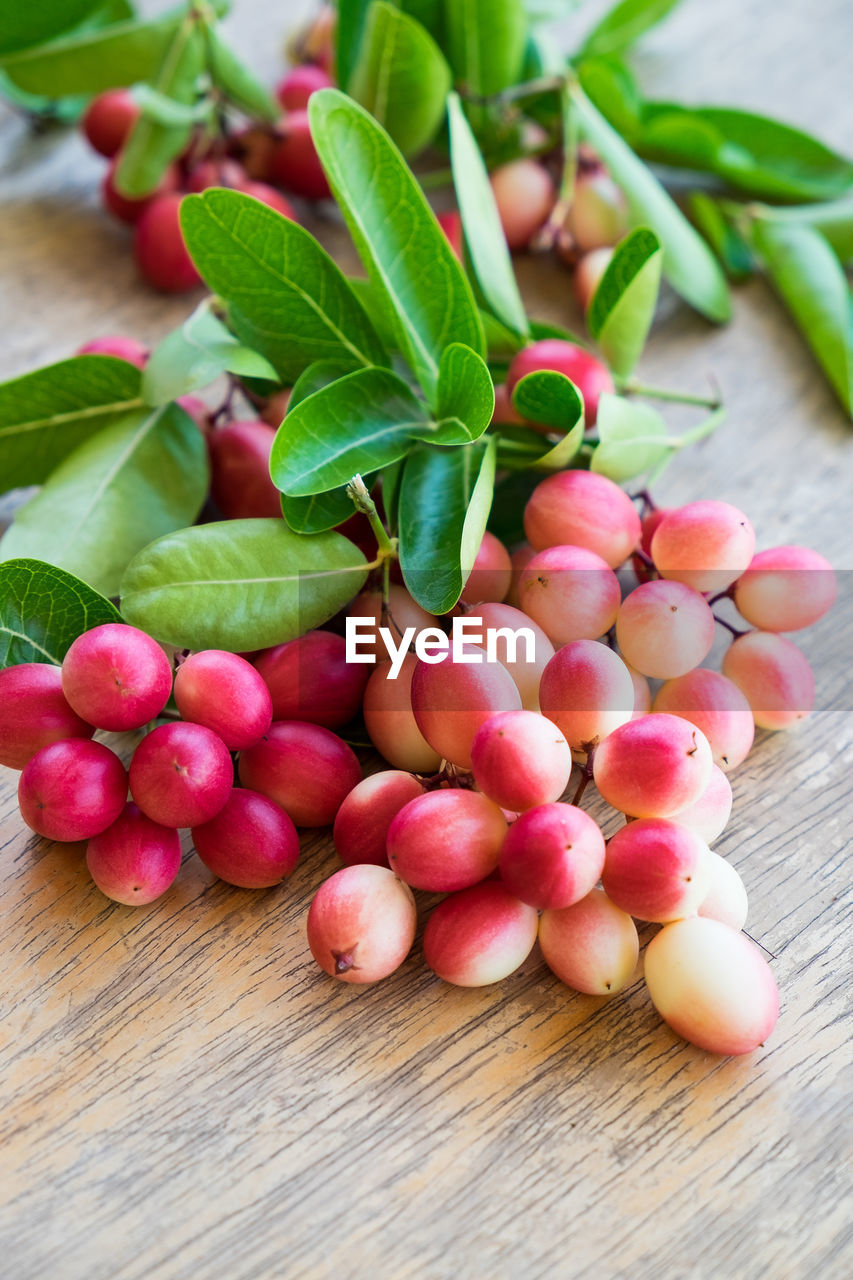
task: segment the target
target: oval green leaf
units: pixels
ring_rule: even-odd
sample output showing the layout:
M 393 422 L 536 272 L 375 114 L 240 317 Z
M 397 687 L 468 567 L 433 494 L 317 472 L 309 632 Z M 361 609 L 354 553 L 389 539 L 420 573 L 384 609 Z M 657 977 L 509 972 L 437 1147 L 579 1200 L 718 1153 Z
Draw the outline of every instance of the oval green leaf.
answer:
M 474 97 L 487 97 L 502 91 L 518 81 L 525 56 L 528 27 L 528 21 L 523 0 L 453 0 L 445 5 L 446 45 L 455 81 Z
M 600 442 L 592 454 L 590 470 L 620 483 L 633 478 L 656 466 L 672 452 L 673 446 L 668 438 L 666 424 L 659 412 L 650 406 L 605 392 L 600 398 L 596 422 Z
M 587 313 L 587 324 L 612 371 L 619 377 L 627 377 L 632 371 L 643 349 L 653 318 L 658 295 L 663 262 L 661 243 L 654 232 L 646 228 L 637 228 L 619 242 L 590 303 Z
M 469 347 L 455 343 L 447 347 L 442 354 L 439 373 L 434 442 L 441 444 L 462 444 L 479 438 L 489 426 L 494 410 L 494 387 L 488 367 L 481 357 Z
M 60 665 L 71 643 L 82 633 L 103 623 L 123 621 L 112 603 L 75 576 L 40 560 L 21 558 L 0 563 L 0 668 L 27 662 L 49 662 Z
M 614 5 L 588 35 L 581 50 L 581 56 L 599 56 L 620 52 L 635 42 L 648 30 L 664 19 L 677 5 L 680 0 L 623 0 Z
M 272 96 L 225 42 L 214 24 L 206 21 L 205 32 L 208 54 L 207 66 L 213 82 L 226 98 L 252 119 L 275 123 L 281 115 L 281 108 Z
M 210 310 L 210 300 L 205 300 L 182 325 L 164 338 L 153 351 L 143 372 L 142 391 L 147 404 L 160 405 L 208 385 L 226 371 L 237 375 L 277 381 L 276 371 L 266 358 L 240 343 Z

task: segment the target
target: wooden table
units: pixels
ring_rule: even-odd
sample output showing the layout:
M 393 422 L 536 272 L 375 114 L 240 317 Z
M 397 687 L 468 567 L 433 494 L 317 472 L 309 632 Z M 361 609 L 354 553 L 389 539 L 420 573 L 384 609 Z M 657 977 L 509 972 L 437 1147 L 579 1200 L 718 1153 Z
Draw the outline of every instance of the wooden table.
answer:
M 794 734 L 763 735 L 735 780 L 736 812 L 717 848 L 741 871 L 750 894 L 750 932 L 771 952 L 783 999 L 782 1019 L 766 1047 L 741 1060 L 718 1059 L 682 1043 L 658 1021 L 639 980 L 612 1002 L 570 994 L 533 954 L 516 976 L 483 991 L 448 988 L 424 968 L 418 948 L 394 978 L 367 990 L 337 986 L 311 964 L 303 929 L 312 890 L 338 864 L 326 834 L 306 838 L 301 866 L 282 890 L 242 892 L 215 881 L 189 849 L 179 881 L 162 902 L 135 911 L 109 904 L 87 879 L 79 847 L 52 845 L 24 831 L 14 803 L 15 773 L 0 770 L 3 924 L 0 1275 L 16 1280 L 121 1278 L 414 1277 L 843 1277 L 851 1272 L 849 875 L 844 870 L 851 815 L 850 581 L 835 615 L 802 639 L 818 671 L 819 711 Z M 734 324 L 717 332 L 668 298 L 641 369 L 647 381 L 698 389 L 712 370 L 724 388 L 731 416 L 717 437 L 679 459 L 659 487 L 664 503 L 715 495 L 746 507 L 764 545 L 802 540 L 848 570 L 853 433 L 764 283 L 739 290 Z M 119 329 L 154 340 L 189 309 L 186 299 L 163 299 L 137 284 L 124 233 L 98 212 L 94 184 L 102 168 L 76 137 L 29 139 L 17 118 L 2 119 L 3 377 L 65 355 L 87 336 Z M 849 90 L 851 17 L 848 0 L 688 2 L 646 42 L 639 67 L 659 93 L 741 103 L 791 117 L 848 150 L 853 114 Z M 235 28 L 247 53 L 271 81 L 278 66 L 263 0 L 238 0 Z M 522 282 L 540 315 L 572 320 L 568 281 L 540 263 L 521 263 Z M 318 232 L 338 247 L 343 237 L 326 221 Z

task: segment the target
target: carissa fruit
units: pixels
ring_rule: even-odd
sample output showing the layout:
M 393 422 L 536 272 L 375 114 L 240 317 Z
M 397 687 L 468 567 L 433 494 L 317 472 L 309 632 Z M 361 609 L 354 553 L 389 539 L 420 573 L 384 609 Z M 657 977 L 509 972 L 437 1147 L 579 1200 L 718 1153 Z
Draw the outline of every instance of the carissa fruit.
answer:
M 536 941 L 538 923 L 537 910 L 515 898 L 500 882 L 486 882 L 453 894 L 438 904 L 428 922 L 424 934 L 424 957 L 430 968 L 446 982 L 465 987 L 477 987 L 500 981 L 508 976 L 524 962 Z
M 361 769 L 355 754 L 341 738 L 323 726 L 295 721 L 274 721 L 264 739 L 257 745 L 240 754 L 238 770 L 241 783 L 270 797 L 286 811 L 298 827 L 326 826 L 332 824 L 344 799 L 361 779 Z
M 540 918 L 539 940 L 544 960 L 553 973 L 566 985 L 585 994 L 602 996 L 614 994 L 625 986 L 635 971 L 639 953 L 639 941 L 636 927 L 630 915 L 614 905 L 602 889 L 595 888 L 581 900 L 566 908 L 544 910 Z
M 42 747 L 27 763 L 21 773 L 18 789 L 18 800 L 23 819 L 30 828 L 46 838 L 59 841 L 79 841 L 97 835 L 113 823 L 123 809 L 127 794 L 127 774 L 119 758 L 103 744 L 82 738 L 72 738 Z
M 181 865 L 181 844 L 177 830 L 159 825 L 144 815 L 135 803 L 128 802 L 121 813 L 107 829 L 89 840 L 86 857 L 88 868 L 97 887 L 108 897 L 121 904 L 133 906 L 150 903 L 163 894 L 175 880 Z
M 362 984 L 375 982 L 393 973 L 406 958 L 414 940 L 417 922 L 415 902 L 410 888 L 389 869 L 374 865 L 363 864 L 344 867 L 321 885 L 312 901 L 307 920 L 308 943 L 315 960 L 326 973 L 346 983 Z
M 388 858 L 391 868 L 412 887 L 440 892 L 450 892 L 470 886 L 485 878 L 497 867 L 501 845 L 507 830 L 506 820 L 499 807 L 484 795 L 462 789 L 440 789 L 413 799 L 400 810 L 391 822 L 387 839 Z
M 50 663 L 23 663 L 0 670 L 0 765 L 20 770 L 41 747 L 72 737 L 91 738 L 95 728 L 75 713 L 64 696 L 60 668 Z
M 246 788 L 234 788 L 224 806 L 211 820 L 192 829 L 193 842 L 203 863 L 223 881 L 242 888 L 255 889 L 277 885 L 292 873 L 299 858 L 299 839 L 293 822 L 284 810 L 268 797 Z

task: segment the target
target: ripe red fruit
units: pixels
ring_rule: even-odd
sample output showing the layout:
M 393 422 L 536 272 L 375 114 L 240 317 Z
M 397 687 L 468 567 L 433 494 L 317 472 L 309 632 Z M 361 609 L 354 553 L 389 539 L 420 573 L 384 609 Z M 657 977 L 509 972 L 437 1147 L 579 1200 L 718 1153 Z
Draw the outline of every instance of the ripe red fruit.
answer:
M 482 724 L 498 712 L 521 709 L 521 698 L 516 683 L 504 665 L 497 661 L 488 663 L 484 652 L 480 663 L 472 664 L 456 662 L 448 651 L 439 663 L 428 664 L 420 661 L 414 669 L 411 688 L 411 703 L 417 725 L 426 740 L 441 757 L 465 769 L 471 769 L 471 749 L 475 735 Z
M 320 89 L 332 87 L 333 82 L 327 71 L 319 66 L 306 63 L 290 69 L 276 87 L 275 95 L 282 107 L 287 111 L 296 111 L 306 108 L 311 94 Z
M 95 728 L 75 713 L 68 703 L 62 690 L 61 668 L 49 663 L 23 663 L 0 670 L 0 765 L 21 770 L 33 755 L 44 746 L 66 739 L 77 737 L 88 739 L 92 737 Z
M 212 475 L 211 490 L 213 500 L 226 518 L 281 517 L 281 495 L 269 476 L 269 461 L 275 430 L 259 420 L 240 420 L 215 429 L 210 435 L 209 442 Z
M 510 588 L 512 577 L 512 565 L 509 553 L 504 545 L 495 535 L 486 531 L 479 547 L 473 566 L 464 586 L 462 596 L 465 601 L 472 604 L 487 602 L 499 603 L 505 600 Z
M 455 985 L 475 987 L 497 982 L 508 976 L 524 962 L 536 941 L 538 923 L 537 910 L 515 898 L 501 883 L 487 882 L 453 894 L 438 904 L 428 922 L 424 934 L 424 956 L 427 963 L 440 978 Z
M 410 889 L 387 868 L 366 864 L 343 867 L 321 885 L 312 902 L 308 913 L 307 932 L 309 946 L 316 962 L 326 973 L 344 982 L 360 984 L 374 982 L 389 975 L 401 965 L 411 949 L 417 926 L 416 906 Z
M 576 344 L 559 339 L 543 339 L 524 348 L 514 357 L 507 374 L 507 385 L 510 395 L 522 377 L 539 370 L 552 370 L 562 373 L 573 382 L 581 393 L 584 403 L 586 427 L 591 427 L 595 423 L 600 395 L 604 392 L 612 393 L 615 389 L 612 377 L 606 366 L 592 354 Z
M 583 547 L 600 555 L 612 569 L 621 565 L 636 547 L 641 537 L 641 522 L 633 503 L 624 490 L 606 477 L 584 470 L 567 470 L 550 475 L 536 487 L 528 500 L 524 514 L 524 529 L 528 541 L 535 550 L 540 551 L 552 546 L 568 544 Z
M 179 667 L 175 677 L 174 698 L 183 720 L 204 725 L 218 735 L 231 752 L 254 746 L 269 729 L 273 716 L 272 701 L 269 690 L 262 677 L 248 661 L 236 654 L 219 650 L 206 650 L 190 655 Z
M 152 638 L 137 628 L 121 623 L 109 623 L 93 628 L 76 638 L 68 650 L 62 663 L 62 687 L 69 704 L 84 720 L 100 729 L 123 731 L 141 727 L 157 716 L 168 700 L 172 685 L 172 669 L 167 655 Z
M 404 806 L 424 793 L 422 783 L 410 773 L 399 770 L 387 770 L 372 775 L 360 781 L 344 800 L 335 819 L 332 837 L 339 856 L 348 865 L 368 863 L 388 867 L 387 836 L 392 821 Z
M 609 840 L 601 878 L 603 887 L 609 898 L 620 908 L 638 919 L 663 923 L 689 915 L 698 910 L 710 884 L 709 848 L 695 831 L 678 823 L 677 817 L 672 821 L 657 818 L 636 820 L 619 829 Z
M 146 281 L 163 292 L 182 292 L 196 287 L 201 281 L 185 245 L 180 225 L 179 212 L 183 196 L 177 193 L 157 195 L 144 210 L 136 225 L 134 235 L 134 252 L 138 268 Z
M 437 220 L 449 243 L 457 259 L 462 260 L 463 252 L 463 230 L 461 216 L 457 210 L 437 214 Z
M 199 856 L 206 866 L 223 881 L 236 886 L 250 889 L 272 887 L 288 877 L 296 867 L 299 855 L 299 839 L 293 822 L 284 810 L 270 798 L 247 788 L 235 787 L 221 810 L 210 821 L 192 828 L 192 839 Z
M 372 667 L 366 664 L 347 664 L 346 659 L 346 643 L 342 636 L 327 631 L 317 630 L 262 652 L 255 660 L 254 665 L 269 689 L 272 699 L 273 719 L 305 721 L 336 729 L 352 720 L 360 708 L 364 689 Z
M 596 822 L 584 811 L 573 805 L 562 803 L 546 803 L 523 813 L 509 829 L 500 854 L 500 879 L 516 897 L 538 909 L 567 907 L 585 897 L 598 882 L 605 859 L 604 838 Z
M 98 95 L 89 105 L 82 119 L 82 129 L 91 146 L 102 155 L 108 158 L 115 156 L 127 139 L 140 113 L 140 108 L 127 88 L 115 88 Z
M 713 762 L 710 746 L 702 731 L 677 716 L 653 713 L 618 727 L 597 746 L 593 763 L 594 781 L 602 797 L 615 808 L 636 818 L 663 818 L 675 815 L 697 801 L 710 780 Z
M 224 807 L 233 786 L 233 768 L 230 754 L 220 738 L 204 726 L 182 722 L 161 725 L 147 735 L 138 746 L 131 761 L 129 772 L 131 794 L 142 811 L 154 821 L 168 827 L 191 827 L 209 821 Z
M 390 824 L 387 840 L 388 857 L 391 868 L 410 886 L 437 892 L 449 892 L 470 886 L 485 878 L 497 867 L 502 842 L 507 830 L 506 820 L 498 806 L 479 792 L 456 789 L 442 789 L 426 793 L 412 800 L 401 809 Z
M 220 158 L 209 158 L 201 161 L 189 172 L 185 185 L 187 192 L 199 193 L 214 187 L 221 187 L 242 190 L 247 177 L 245 170 L 239 163 L 226 157 Z
M 698 668 L 678 678 L 669 680 L 661 686 L 654 700 L 654 711 L 680 716 L 698 727 L 708 739 L 716 765 L 726 771 L 734 768 L 746 758 L 753 744 L 755 726 L 751 707 L 745 695 L 730 679 L 716 671 L 704 668 Z
M 479 790 L 508 812 L 519 812 L 558 800 L 567 787 L 572 767 L 571 751 L 562 733 L 552 721 L 533 711 L 523 709 L 495 715 L 481 726 L 473 741 L 471 754 L 474 777 Z
M 242 183 L 239 189 L 245 194 L 250 196 L 276 211 L 292 221 L 298 221 L 296 213 L 293 207 L 284 195 L 268 184 L 260 181 L 248 180 Z
M 89 341 L 78 348 L 75 354 L 80 355 L 94 354 L 111 356 L 115 358 L 122 359 L 140 368 L 144 368 L 149 356 L 149 349 L 143 344 L 134 338 L 122 335 L 106 335 Z
M 304 109 L 292 112 L 283 118 L 278 128 L 279 140 L 270 158 L 270 174 L 273 181 L 295 194 L 310 200 L 328 199 L 331 193 L 311 136 L 307 113 Z
M 156 197 L 178 191 L 180 184 L 180 176 L 177 166 L 170 165 L 155 191 L 144 196 L 134 198 L 123 195 L 117 188 L 115 182 L 115 175 L 120 157 L 116 157 L 111 164 L 102 182 L 101 194 L 104 205 L 109 212 L 120 221 L 135 225 Z
M 87 866 L 96 885 L 107 897 L 126 905 L 141 905 L 149 903 L 162 895 L 175 880 L 181 865 L 181 844 L 177 830 L 159 825 L 144 815 L 135 803 L 129 802 L 113 823 L 105 831 L 89 840 L 86 856 Z
M 603 740 L 615 729 L 631 720 L 636 698 L 633 679 L 624 662 L 609 646 L 588 639 L 575 641 L 562 646 L 547 664 L 542 674 L 539 693 L 542 714 L 560 728 L 572 750 L 588 750 L 589 746 Z
M 322 726 L 296 721 L 274 721 L 264 741 L 240 754 L 238 770 L 241 783 L 270 797 L 286 811 L 298 827 L 315 827 L 331 825 L 344 799 L 362 778 L 361 769 L 355 754 L 341 738 Z
M 33 830 L 50 840 L 73 841 L 88 839 L 102 832 L 118 817 L 124 806 L 127 793 L 127 774 L 119 758 L 104 745 L 81 738 L 71 738 L 42 747 L 26 764 L 19 779 L 18 800 L 23 820 Z

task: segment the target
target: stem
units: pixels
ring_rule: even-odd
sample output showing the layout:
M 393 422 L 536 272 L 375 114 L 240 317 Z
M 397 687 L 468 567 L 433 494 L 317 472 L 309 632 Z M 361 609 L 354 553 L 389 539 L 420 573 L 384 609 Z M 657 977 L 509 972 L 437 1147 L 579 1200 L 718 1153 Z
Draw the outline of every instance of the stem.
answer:
M 531 248 L 536 252 L 549 251 L 553 249 L 559 237 L 566 235 L 569 245 L 573 247 L 571 239 L 564 229 L 574 196 L 578 163 L 578 133 L 577 120 L 568 86 L 564 81 L 560 89 L 563 145 L 563 168 L 557 200 L 547 220 L 531 240 Z
M 716 614 L 713 614 L 714 620 L 720 625 L 729 631 L 735 639 L 748 634 L 748 629 L 739 629 L 734 626 Z
M 640 501 L 643 506 L 643 513 L 658 511 L 658 507 L 647 487 L 634 494 L 630 495 L 632 501 Z
M 366 516 L 377 540 L 378 554 L 377 565 L 381 564 L 386 558 L 397 558 L 397 547 L 396 540 L 390 538 L 381 521 L 377 509 L 361 476 L 356 474 L 346 487 L 348 495 L 353 502 L 357 510 Z
M 680 403 L 716 410 L 721 407 L 722 402 L 718 390 L 712 398 L 683 393 L 672 390 L 647 386 L 628 379 L 621 383 L 618 388 L 621 394 L 628 396 L 634 395 L 666 402 Z
M 453 179 L 452 170 L 448 168 L 431 171 L 418 175 L 418 180 L 423 190 L 431 190 L 440 189 L 452 185 Z
M 711 607 L 723 600 L 733 598 L 734 592 L 734 584 L 731 586 L 708 599 L 708 604 Z
M 565 78 L 561 76 L 546 76 L 512 86 L 500 92 L 490 95 L 477 95 L 465 90 L 460 90 L 460 96 L 467 101 L 481 106 L 496 105 L 508 105 L 519 100 L 551 92 L 561 91 L 565 85 Z
M 578 806 L 589 784 L 593 779 L 593 762 L 595 751 L 595 743 L 582 744 L 583 749 L 587 751 L 587 758 L 585 763 L 582 767 L 582 772 L 581 779 L 571 802 L 573 805 Z

